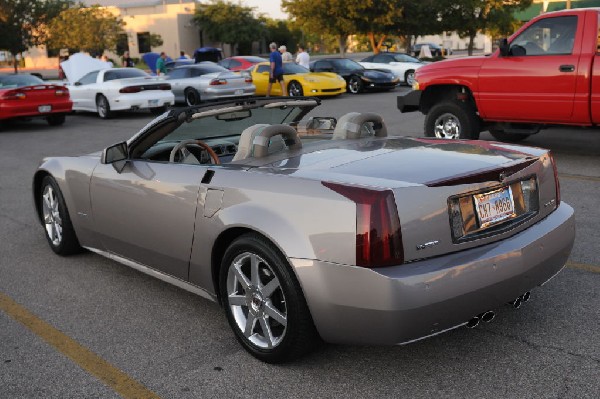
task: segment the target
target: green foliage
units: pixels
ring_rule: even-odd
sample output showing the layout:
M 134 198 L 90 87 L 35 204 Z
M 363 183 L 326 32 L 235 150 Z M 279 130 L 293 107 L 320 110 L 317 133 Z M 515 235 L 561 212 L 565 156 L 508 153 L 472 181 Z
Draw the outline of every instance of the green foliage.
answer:
M 119 35 L 124 33 L 123 28 L 125 24 L 120 18 L 116 17 L 106 9 L 103 9 L 98 6 L 86 7 L 80 5 L 77 7 L 68 9 L 63 11 L 55 18 L 51 21 L 49 26 L 50 36 L 48 42 L 49 47 L 57 49 L 64 48 L 77 49 L 95 54 L 100 54 L 106 50 L 114 50 L 119 40 Z
M 275 42 L 278 44 L 285 44 L 289 52 L 295 52 L 298 45 L 303 41 L 303 32 L 292 22 L 284 20 L 278 20 L 267 18 L 263 19 L 266 31 L 264 36 L 266 43 Z
M 194 21 L 210 38 L 219 42 L 230 44 L 234 49 L 238 43 L 250 43 L 261 38 L 265 30 L 263 25 L 260 20 L 253 15 L 254 8 L 238 5 L 225 0 L 211 0 L 210 4 L 198 4 L 195 12 Z
M 152 47 L 159 47 L 163 45 L 165 43 L 164 42 L 160 34 L 150 33 L 148 37 L 148 44 Z
M 63 10 L 71 5 L 71 0 L 47 0 L 43 1 L 35 0 L 0 0 L 0 49 L 4 49 L 10 51 L 14 56 L 25 51 L 31 47 L 44 44 L 47 38 L 48 32 L 47 28 L 50 21 Z M 15 60 L 15 72 L 17 69 L 17 64 Z

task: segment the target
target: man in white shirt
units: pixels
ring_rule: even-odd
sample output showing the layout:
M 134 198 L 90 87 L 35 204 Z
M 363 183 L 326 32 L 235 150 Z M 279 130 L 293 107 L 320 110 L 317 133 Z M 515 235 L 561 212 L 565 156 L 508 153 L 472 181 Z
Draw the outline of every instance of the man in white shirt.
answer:
M 298 53 L 296 58 L 296 62 L 300 65 L 306 67 L 304 68 L 309 68 L 310 57 L 308 53 L 305 50 L 303 45 L 299 45 L 298 48 Z
M 293 61 L 293 57 L 291 53 L 288 52 L 286 47 L 285 45 L 281 45 L 279 48 L 279 52 L 281 53 L 283 62 L 289 62 Z

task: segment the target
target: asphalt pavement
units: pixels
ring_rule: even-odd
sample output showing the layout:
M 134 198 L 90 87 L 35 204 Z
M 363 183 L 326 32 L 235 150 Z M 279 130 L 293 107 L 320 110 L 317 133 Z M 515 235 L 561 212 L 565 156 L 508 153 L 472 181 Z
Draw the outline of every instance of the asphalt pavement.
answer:
M 600 130 L 570 128 L 550 129 L 528 139 L 524 144 L 551 148 L 558 163 L 563 200 L 576 209 L 577 240 L 567 267 L 549 283 L 532 291 L 532 299 L 516 311 L 508 306 L 498 309 L 496 320 L 470 330 L 462 328 L 406 346 L 386 347 L 324 345 L 311 355 L 286 365 L 269 365 L 252 358 L 237 343 L 218 305 L 90 252 L 70 257 L 59 257 L 50 250 L 32 209 L 31 178 L 40 160 L 45 156 L 74 155 L 95 151 L 130 137 L 153 118 L 148 112 L 122 113 L 117 118 L 105 121 L 92 114 L 74 114 L 60 127 L 48 127 L 44 121 L 19 122 L 0 128 L 0 398 L 215 398 L 306 398 L 310 397 L 379 398 L 598 398 L 600 394 L 600 206 Z M 391 134 L 422 136 L 423 117 L 420 113 L 402 114 L 396 110 L 396 96 L 403 88 L 388 93 L 346 94 L 334 99 L 326 99 L 313 115 L 339 117 L 349 111 L 381 113 Z M 480 138 L 492 140 L 486 132 Z

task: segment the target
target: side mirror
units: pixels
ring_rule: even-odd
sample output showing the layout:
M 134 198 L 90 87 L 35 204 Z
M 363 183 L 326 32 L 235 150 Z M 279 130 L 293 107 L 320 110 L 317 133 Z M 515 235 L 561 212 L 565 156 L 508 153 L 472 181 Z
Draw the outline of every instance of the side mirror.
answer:
M 82 84 L 82 83 L 78 81 L 74 83 L 74 86 L 81 86 Z
M 509 56 L 509 47 L 508 40 L 505 38 L 499 40 L 499 47 L 500 55 L 503 57 Z
M 103 151 L 101 161 L 102 164 L 112 164 L 115 169 L 120 174 L 125 165 L 128 158 L 128 147 L 126 142 L 121 142 L 108 147 Z

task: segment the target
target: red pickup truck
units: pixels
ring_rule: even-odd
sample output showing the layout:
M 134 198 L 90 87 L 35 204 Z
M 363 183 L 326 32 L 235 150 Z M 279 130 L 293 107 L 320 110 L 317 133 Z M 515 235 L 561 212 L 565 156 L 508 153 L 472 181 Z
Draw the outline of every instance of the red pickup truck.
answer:
M 508 39 L 501 40 L 498 51 L 489 56 L 471 57 L 441 61 L 424 66 L 417 71 L 413 90 L 398 98 L 398 107 L 401 112 L 420 111 L 425 114 L 425 136 L 454 139 L 478 139 L 480 131 L 488 130 L 497 140 L 513 142 L 520 141 L 550 125 L 600 126 L 600 33 L 599 28 L 600 8 L 589 8 L 554 12 L 543 14 L 530 21 Z

